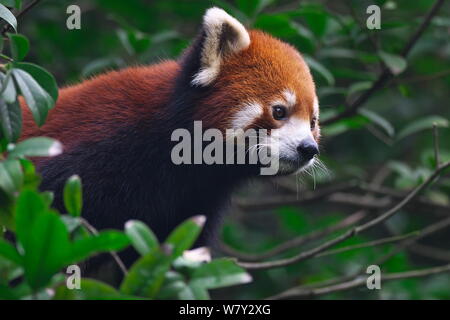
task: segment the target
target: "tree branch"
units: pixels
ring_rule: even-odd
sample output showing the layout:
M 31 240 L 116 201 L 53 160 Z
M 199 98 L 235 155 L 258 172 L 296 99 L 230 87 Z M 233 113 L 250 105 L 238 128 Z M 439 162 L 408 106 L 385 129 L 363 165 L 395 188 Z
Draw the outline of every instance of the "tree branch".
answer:
M 125 265 L 116 252 L 112 251 L 109 252 L 112 257 L 121 270 L 124 275 L 127 275 L 128 273 L 127 269 L 126 269 Z M 84 218 L 80 218 L 81 222 L 82 222 L 83 226 L 85 226 L 91 234 L 96 235 L 98 235 L 98 230 L 94 227 L 86 220 Z
M 294 205 L 318 200 L 328 196 L 336 192 L 350 189 L 356 187 L 357 185 L 356 181 L 349 181 L 351 182 L 336 183 L 333 185 L 319 189 L 313 192 L 308 192 L 304 194 L 299 198 L 297 196 L 293 197 L 289 195 L 285 195 L 263 199 L 252 200 L 236 199 L 234 204 L 245 210 L 259 210 L 275 208 L 279 206 L 280 204 L 285 205 Z M 282 185 L 283 188 L 289 190 L 289 187 L 285 185 Z
M 439 167 L 440 163 L 440 155 L 439 142 L 439 138 L 438 127 L 436 123 L 433 123 L 433 134 L 434 148 L 435 162 L 436 167 Z
M 385 85 L 393 76 L 389 69 L 385 67 L 380 74 L 377 80 L 373 83 L 372 87 L 363 93 L 351 104 L 342 112 L 321 122 L 322 125 L 327 125 L 335 122 L 346 117 L 353 116 L 364 103 L 376 92 L 384 87 Z M 433 6 L 427 14 L 419 27 L 416 31 L 410 38 L 405 45 L 400 54 L 402 57 L 406 58 L 409 53 L 430 23 L 432 18 L 435 16 L 444 3 L 444 0 L 437 0 Z
M 450 225 L 450 218 L 446 218 L 428 226 L 420 231 L 418 235 L 406 240 L 402 241 L 395 249 L 376 260 L 373 264 L 381 265 L 400 252 L 405 249 L 417 242 L 417 241 L 437 232 L 446 228 Z
M 283 243 L 274 248 L 259 254 L 250 254 L 238 251 L 230 247 L 223 243 L 221 243 L 220 248 L 221 251 L 238 259 L 244 261 L 259 261 L 267 259 L 310 242 L 327 236 L 335 232 L 355 224 L 361 220 L 366 216 L 366 211 L 360 210 L 344 219 L 336 224 L 323 229 L 317 230 L 305 235 L 294 238 Z
M 450 167 L 450 161 L 440 166 L 421 184 L 410 192 L 407 196 L 388 211 L 364 224 L 353 228 L 341 235 L 314 248 L 289 258 L 272 261 L 264 262 L 247 263 L 243 262 L 236 262 L 242 267 L 249 269 L 264 269 L 280 267 L 296 263 L 308 259 L 329 248 L 354 236 L 355 235 L 368 230 L 383 222 L 388 219 L 401 209 L 423 190 L 427 187 L 439 176 L 441 172 Z
M 319 288 L 305 289 L 296 288 L 290 289 L 277 295 L 270 297 L 269 299 L 303 298 L 309 298 L 347 290 L 366 285 L 367 277 L 363 276 L 360 276 L 350 281 L 342 282 L 337 284 Z M 385 275 L 381 274 L 381 281 L 388 281 L 412 278 L 417 278 L 448 272 L 450 272 L 450 264 L 446 264 L 446 265 L 430 268 L 397 273 L 390 273 Z
M 320 253 L 319 254 L 315 256 L 315 258 L 332 255 L 338 254 L 340 253 L 358 249 L 377 246 L 390 243 L 397 242 L 407 239 L 409 239 L 414 236 L 420 233 L 420 231 L 415 231 L 417 232 L 413 232 L 403 235 L 388 237 L 367 242 L 349 246 L 332 250 L 330 250 Z
M 373 262 L 371 264 L 381 265 L 403 249 L 414 246 L 415 242 L 439 231 L 444 229 L 450 225 L 450 218 L 445 219 L 438 222 L 428 226 L 419 233 L 418 235 L 404 241 L 399 245 L 397 249 L 387 254 Z M 313 283 L 290 289 L 284 292 L 290 292 L 294 290 L 298 290 L 305 291 L 334 285 L 339 283 L 348 282 L 352 281 L 365 274 L 365 269 L 360 267 L 357 271 L 352 274 L 340 277 L 330 279 L 322 281 L 317 283 Z M 450 261 L 448 260 L 444 260 L 445 262 Z
M 411 244 L 413 245 L 409 246 L 408 250 L 415 254 L 420 255 L 424 257 L 434 259 L 434 260 L 445 261 L 450 262 L 450 251 L 448 250 L 438 248 L 431 246 L 419 244 Z
M 337 187 L 334 191 L 330 188 L 325 192 L 321 189 L 316 197 L 313 192 L 307 193 L 300 198 L 290 195 L 285 195 L 277 197 L 270 197 L 257 201 L 236 199 L 235 204 L 240 208 L 247 211 L 253 211 L 273 209 L 283 205 L 298 205 L 313 201 L 316 201 L 325 198 L 326 201 L 337 204 L 356 206 L 368 209 L 384 209 L 392 204 L 393 200 L 398 200 L 404 198 L 407 194 L 407 192 L 396 190 L 388 187 L 376 186 L 370 184 L 362 183 L 355 188 L 371 193 L 365 195 L 355 194 L 357 193 L 340 192 L 340 190 L 350 189 L 351 187 L 341 189 Z M 424 208 L 428 211 L 431 209 L 436 212 L 446 215 L 450 215 L 450 206 L 434 202 L 422 197 L 417 197 L 407 205 Z M 388 197 L 378 198 L 372 194 L 377 194 L 386 196 Z

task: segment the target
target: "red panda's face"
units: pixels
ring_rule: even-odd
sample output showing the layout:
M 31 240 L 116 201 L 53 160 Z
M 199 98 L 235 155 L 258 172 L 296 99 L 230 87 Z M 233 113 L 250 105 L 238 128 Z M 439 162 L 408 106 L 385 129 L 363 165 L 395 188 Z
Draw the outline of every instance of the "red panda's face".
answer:
M 208 10 L 204 18 L 204 38 L 202 46 L 201 68 L 192 81 L 192 85 L 208 87 L 210 92 L 196 111 L 196 119 L 202 119 L 207 127 L 215 127 L 224 131 L 228 129 L 267 129 L 270 136 L 265 143 L 279 156 L 281 173 L 291 173 L 313 163 L 314 157 L 318 152 L 318 141 L 321 133 L 318 125 L 319 107 L 313 80 L 307 65 L 299 53 L 291 46 L 260 31 L 248 31 L 236 20 L 220 9 L 213 8 Z

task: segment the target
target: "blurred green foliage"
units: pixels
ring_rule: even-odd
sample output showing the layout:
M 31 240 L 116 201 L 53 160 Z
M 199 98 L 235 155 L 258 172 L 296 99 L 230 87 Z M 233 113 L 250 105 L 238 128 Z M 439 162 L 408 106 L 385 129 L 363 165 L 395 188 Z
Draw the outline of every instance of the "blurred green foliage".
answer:
M 41 3 L 20 19 L 18 31 L 30 40 L 30 44 L 19 36 L 12 36 L 10 54 L 16 60 L 25 59 L 49 70 L 55 77 L 60 87 L 75 83 L 104 71 L 139 64 L 148 64 L 177 57 L 195 36 L 205 10 L 213 5 L 222 7 L 249 27 L 261 29 L 292 44 L 302 53 L 312 70 L 318 90 L 322 121 L 341 111 L 372 85 L 384 65 L 397 75 L 386 87 L 373 95 L 358 114 L 322 128 L 323 135 L 321 157 L 332 174 L 316 175 L 314 182 L 318 187 L 348 180 L 369 181 L 377 170 L 384 166 L 390 170 L 384 185 L 398 190 L 409 189 L 421 182 L 435 167 L 431 127 L 434 122 L 439 126 L 442 160 L 450 160 L 449 100 L 450 78 L 450 2 L 446 3 L 405 60 L 399 55 L 404 45 L 435 1 L 431 0 L 379 0 L 299 1 L 277 0 L 198 0 L 194 1 L 182 0 L 146 1 L 142 0 L 49 0 Z M 321 201 L 303 205 L 299 208 L 283 206 L 274 210 L 261 210 L 257 212 L 235 212 L 226 221 L 222 231 L 222 241 L 241 252 L 263 252 L 293 237 L 332 225 L 354 211 L 355 207 Z M 295 285 L 311 283 L 349 274 L 389 251 L 394 245 L 383 245 L 310 260 L 297 265 L 254 273 L 254 281 L 244 287 L 223 289 L 212 296 L 224 298 L 265 298 Z M 382 291 L 356 290 L 328 295 L 323 298 L 398 299 L 424 299 L 435 298 L 450 299 L 450 275 L 444 274 L 425 279 L 411 279 L 383 284 Z M 365 242 L 391 234 L 412 232 L 436 220 L 436 214 L 431 210 L 407 207 L 379 230 L 347 240 L 342 246 Z M 435 260 L 403 252 L 383 264 L 382 271 L 396 272 L 438 264 Z M 424 196 L 430 201 L 449 206 L 450 182 L 447 175 L 440 185 L 428 190 Z M 82 11 L 81 30 L 67 30 L 65 10 L 70 3 L 79 5 Z M 381 30 L 369 30 L 365 27 L 367 6 L 376 3 L 382 8 Z M 239 197 L 265 197 L 283 192 L 265 184 L 256 188 L 240 190 Z M 444 231 L 427 240 L 427 244 L 450 250 L 449 233 Z M 305 190 L 313 188 L 313 179 L 305 176 L 299 188 L 299 198 Z M 68 201 L 69 212 L 77 213 L 79 209 Z M 173 274 L 173 282 L 179 281 L 179 275 Z M 8 133 L 16 140 L 16 131 Z M 299 250 L 285 252 L 288 256 Z

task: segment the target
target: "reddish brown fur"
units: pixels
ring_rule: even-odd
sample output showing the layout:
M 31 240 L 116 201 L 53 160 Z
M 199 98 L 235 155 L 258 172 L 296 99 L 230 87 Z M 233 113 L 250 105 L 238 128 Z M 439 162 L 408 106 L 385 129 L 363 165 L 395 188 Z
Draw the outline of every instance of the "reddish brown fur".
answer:
M 207 126 L 223 128 L 229 128 L 232 116 L 244 102 L 256 101 L 265 107 L 264 114 L 257 124 L 269 129 L 278 127 L 282 124 L 273 119 L 271 113 L 268 102 L 282 99 L 282 90 L 289 89 L 296 94 L 297 102 L 292 111 L 293 116 L 310 121 L 312 116 L 315 93 L 314 82 L 307 66 L 295 48 L 260 31 L 254 30 L 250 31 L 251 43 L 248 49 L 225 59 L 219 75 L 212 88 L 214 95 L 207 97 L 204 102 L 204 107 L 198 109 L 198 119 L 206 120 Z M 218 111 L 211 115 L 211 109 L 219 107 Z
M 174 84 L 174 80 L 179 69 L 179 64 L 173 60 L 145 67 L 136 67 L 111 72 L 60 90 L 56 107 L 50 111 L 46 122 L 40 129 L 36 126 L 28 109 L 22 104 L 24 116 L 24 129 L 22 140 L 34 136 L 46 136 L 55 138 L 62 142 L 66 150 L 86 141 L 94 141 L 103 139 L 111 135 L 117 126 L 143 119 L 154 120 L 163 112 Z M 204 127 L 229 128 L 232 116 L 245 101 L 256 100 L 265 107 L 264 114 L 254 125 L 272 129 L 282 125 L 273 119 L 267 102 L 282 99 L 281 91 L 288 88 L 296 94 L 297 102 L 293 109 L 293 116 L 307 120 L 311 119 L 315 94 L 314 83 L 308 68 L 298 52 L 291 46 L 260 31 L 250 31 L 251 43 L 247 49 L 237 54 L 225 58 L 218 77 L 211 86 L 211 93 L 200 103 L 201 107 L 196 109 L 196 119 L 203 119 Z
M 126 123 L 134 122 L 140 119 L 157 119 L 159 114 L 164 111 L 164 107 L 169 97 L 179 65 L 173 61 L 168 61 L 153 66 L 129 68 L 121 71 L 114 71 L 94 78 L 77 85 L 59 90 L 59 96 L 56 106 L 50 111 L 46 122 L 41 128 L 37 127 L 28 108 L 22 102 L 22 107 L 24 115 L 24 128 L 22 140 L 33 136 L 45 136 L 55 138 L 62 142 L 65 149 L 71 148 L 85 141 L 95 141 L 100 140 L 113 134 L 115 128 Z
M 209 217 L 198 245 L 204 245 L 219 223 L 221 211 L 235 187 L 258 173 L 257 166 L 177 166 L 170 161 L 170 148 L 169 133 L 180 124 L 188 128 L 193 120 L 203 120 L 203 127 L 230 128 L 233 114 L 239 111 L 243 104 L 255 100 L 265 108 L 263 114 L 253 125 L 269 129 L 281 126 L 282 122 L 273 119 L 270 105 L 274 100 L 282 99 L 281 93 L 288 88 L 296 94 L 297 100 L 292 110 L 293 116 L 309 121 L 312 115 L 315 90 L 313 81 L 306 65 L 294 48 L 259 31 L 250 31 L 251 45 L 239 53 L 224 58 L 218 77 L 210 86 L 204 88 L 196 87 L 190 84 L 191 79 L 201 66 L 198 59 L 201 51 L 202 32 L 180 61 L 170 61 L 147 67 L 136 67 L 108 73 L 74 86 L 61 89 L 56 107 L 50 111 L 46 122 L 40 129 L 35 125 L 32 116 L 23 103 L 24 125 L 23 139 L 38 135 L 56 138 L 63 143 L 66 152 L 54 158 L 41 159 L 38 168 L 43 175 L 42 190 L 55 191 L 54 207 L 64 212 L 63 189 L 68 177 L 77 173 L 83 181 L 83 216 L 98 229 L 111 228 L 122 229 L 125 222 L 131 219 L 138 219 L 148 224 L 162 242 L 175 226 L 193 215 L 204 214 Z M 122 258 L 129 266 L 138 255 L 129 250 L 122 254 Z

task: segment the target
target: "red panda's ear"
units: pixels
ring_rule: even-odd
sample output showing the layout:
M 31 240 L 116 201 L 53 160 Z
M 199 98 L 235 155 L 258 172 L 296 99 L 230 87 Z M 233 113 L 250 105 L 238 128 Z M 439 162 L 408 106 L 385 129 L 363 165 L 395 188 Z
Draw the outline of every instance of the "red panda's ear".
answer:
M 219 73 L 223 57 L 237 53 L 247 48 L 250 44 L 250 38 L 249 34 L 243 25 L 237 20 L 221 9 L 214 7 L 207 10 L 203 19 L 202 36 L 202 40 L 200 56 L 200 68 L 192 80 L 192 85 L 206 86 L 213 82 Z

